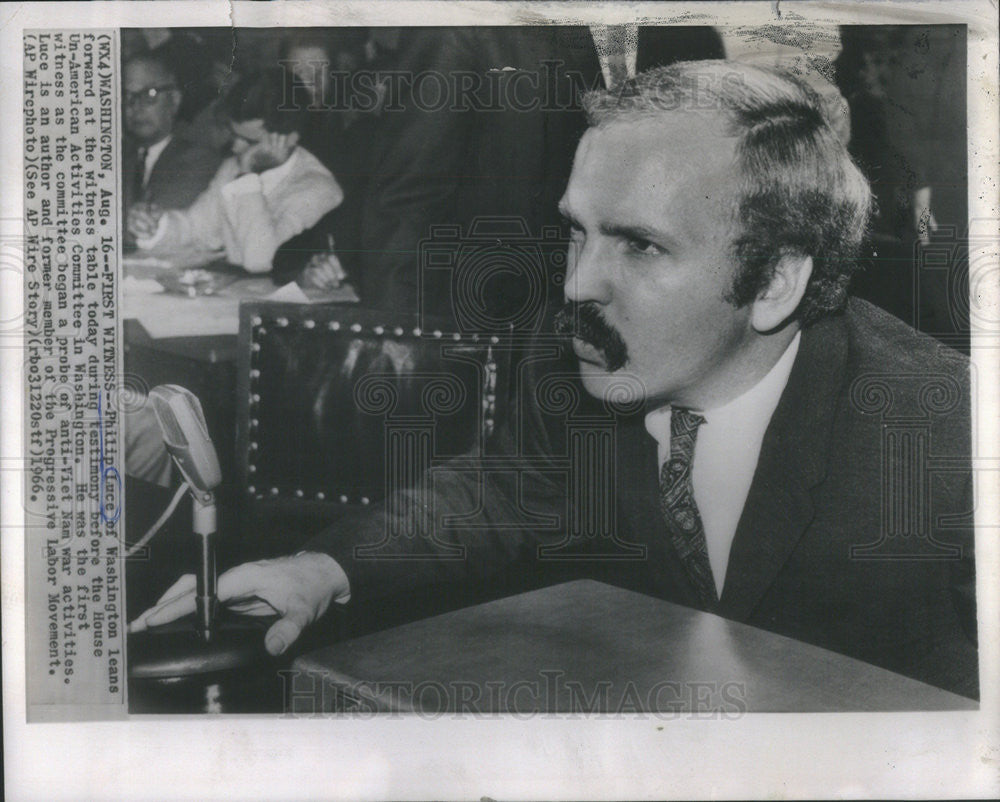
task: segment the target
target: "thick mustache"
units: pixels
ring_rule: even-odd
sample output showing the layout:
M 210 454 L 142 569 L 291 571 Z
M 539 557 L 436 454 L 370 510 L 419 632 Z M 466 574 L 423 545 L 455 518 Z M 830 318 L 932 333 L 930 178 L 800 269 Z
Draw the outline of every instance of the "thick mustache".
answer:
M 606 322 L 596 304 L 590 302 L 580 303 L 570 302 L 560 309 L 554 317 L 554 328 L 556 333 L 574 336 L 594 347 L 603 354 L 607 371 L 612 372 L 622 369 L 628 361 L 627 346 L 619 332 Z

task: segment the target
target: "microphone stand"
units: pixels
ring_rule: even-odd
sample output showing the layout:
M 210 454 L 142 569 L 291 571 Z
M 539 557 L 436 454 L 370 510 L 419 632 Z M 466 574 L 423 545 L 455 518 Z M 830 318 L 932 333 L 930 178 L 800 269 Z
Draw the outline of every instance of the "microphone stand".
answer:
M 279 711 L 284 689 L 262 644 L 266 622 L 262 619 L 223 613 L 218 601 L 216 556 L 217 534 L 217 509 L 214 491 L 192 489 L 192 534 L 199 540 L 194 621 L 189 617 L 128 636 L 128 661 L 130 711 L 140 713 L 213 712 L 222 713 L 253 709 L 255 705 L 264 704 L 267 710 Z
M 215 632 L 215 621 L 218 601 L 215 550 L 215 537 L 217 526 L 217 513 L 214 493 L 210 491 L 199 492 L 192 489 L 192 525 L 193 533 L 200 538 L 200 562 L 196 576 L 196 626 L 203 640 L 207 643 L 212 643 Z
M 216 562 L 217 524 L 216 488 L 221 485 L 221 473 L 215 449 L 211 442 L 200 403 L 190 391 L 176 385 L 160 385 L 148 394 L 167 450 L 188 485 L 192 502 L 191 531 L 199 540 L 194 619 L 186 618 L 128 636 L 128 663 L 130 708 L 135 712 L 161 712 L 164 702 L 175 712 L 188 708 L 193 701 L 208 712 L 228 712 L 229 700 L 237 707 L 265 694 L 275 696 L 274 684 L 279 680 L 262 640 L 268 622 L 253 617 L 228 614 L 218 604 Z

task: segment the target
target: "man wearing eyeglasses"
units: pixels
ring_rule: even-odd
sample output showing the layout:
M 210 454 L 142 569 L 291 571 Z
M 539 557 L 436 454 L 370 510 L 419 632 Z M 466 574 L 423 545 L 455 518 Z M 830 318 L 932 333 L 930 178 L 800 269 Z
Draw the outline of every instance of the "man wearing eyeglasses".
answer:
M 221 163 L 221 154 L 210 148 L 187 139 L 177 131 L 177 116 L 183 97 L 172 69 L 162 58 L 150 53 L 129 60 L 124 69 L 124 114 L 126 133 L 123 181 L 126 215 L 134 208 L 184 209 L 188 207 L 207 186 Z

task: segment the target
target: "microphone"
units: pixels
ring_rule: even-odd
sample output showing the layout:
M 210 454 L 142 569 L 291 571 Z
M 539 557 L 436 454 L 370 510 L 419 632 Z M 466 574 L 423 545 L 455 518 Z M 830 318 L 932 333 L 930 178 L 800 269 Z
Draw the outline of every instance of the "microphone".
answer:
M 175 385 L 159 385 L 150 391 L 149 398 L 167 450 L 191 489 L 193 501 L 193 531 L 201 538 L 201 562 L 197 576 L 196 607 L 199 630 L 205 641 L 211 641 L 217 604 L 215 553 L 213 537 L 216 531 L 216 509 L 214 491 L 221 482 L 221 472 L 217 454 L 210 438 L 201 405 L 196 396 L 185 388 Z
M 160 385 L 150 390 L 149 397 L 157 420 L 160 426 L 165 446 L 188 483 L 197 494 L 210 494 L 221 482 L 221 472 L 216 451 L 209 436 L 201 405 L 196 396 L 186 389 L 176 385 Z

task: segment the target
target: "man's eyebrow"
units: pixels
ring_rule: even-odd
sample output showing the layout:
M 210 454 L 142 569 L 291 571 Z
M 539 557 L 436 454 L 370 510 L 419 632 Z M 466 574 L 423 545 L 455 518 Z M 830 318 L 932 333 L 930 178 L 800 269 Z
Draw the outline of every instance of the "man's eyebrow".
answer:
M 677 245 L 677 240 L 665 231 L 655 229 L 639 224 L 627 224 L 603 223 L 598 227 L 602 235 L 635 240 L 646 240 L 672 247 Z
M 647 240 L 661 244 L 669 248 L 675 248 L 678 243 L 677 239 L 665 231 L 655 229 L 639 224 L 613 223 L 601 223 L 598 228 L 602 235 L 635 240 Z M 558 212 L 568 224 L 581 228 L 583 227 L 570 209 L 568 204 L 565 200 L 561 200 L 558 205 Z

